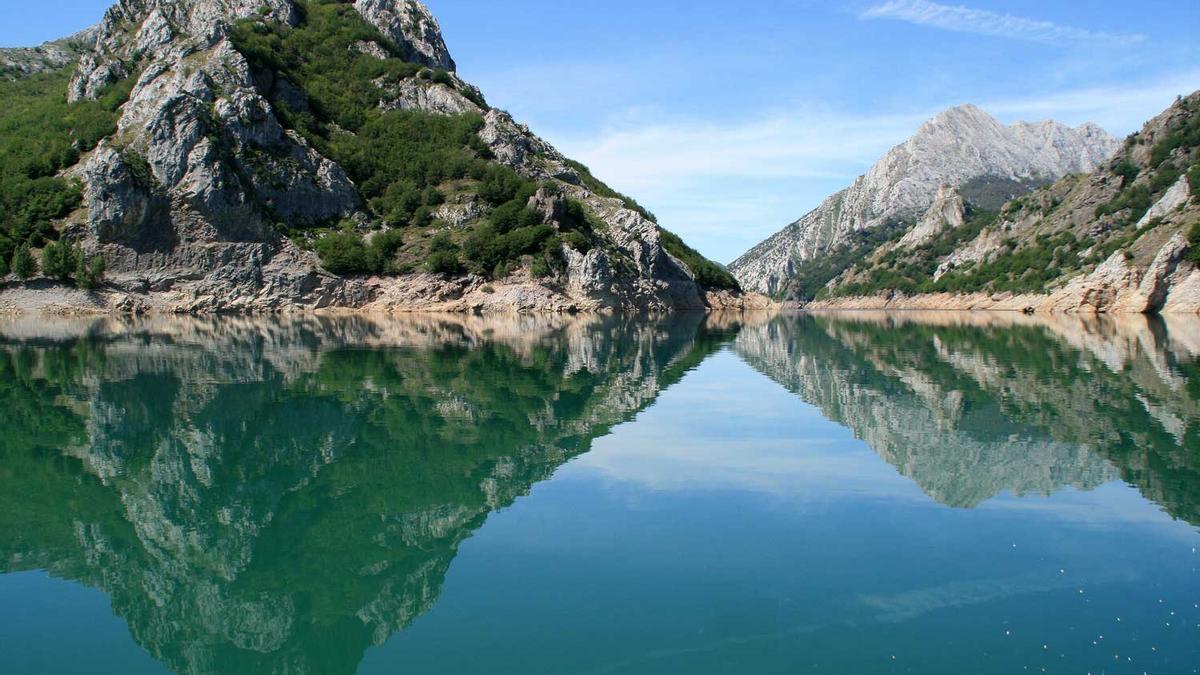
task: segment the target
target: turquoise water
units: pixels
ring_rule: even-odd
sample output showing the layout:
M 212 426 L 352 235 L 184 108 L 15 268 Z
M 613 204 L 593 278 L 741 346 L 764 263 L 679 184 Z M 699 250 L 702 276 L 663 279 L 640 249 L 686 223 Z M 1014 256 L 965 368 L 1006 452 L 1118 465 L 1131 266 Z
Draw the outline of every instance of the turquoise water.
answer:
M 860 315 L 837 316 L 507 319 L 464 318 L 0 322 L 0 655 L 5 673 L 1014 673 L 1193 673 L 1200 662 L 1200 321 L 1038 319 L 982 315 Z

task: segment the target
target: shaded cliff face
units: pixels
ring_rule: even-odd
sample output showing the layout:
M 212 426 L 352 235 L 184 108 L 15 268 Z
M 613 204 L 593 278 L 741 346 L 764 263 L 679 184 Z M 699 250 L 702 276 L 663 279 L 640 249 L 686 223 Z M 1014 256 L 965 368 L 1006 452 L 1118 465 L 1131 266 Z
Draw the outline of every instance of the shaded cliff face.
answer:
M 975 106 L 968 105 L 947 110 L 923 125 L 913 137 L 893 149 L 849 188 L 830 197 L 822 205 L 739 258 L 730 267 L 744 287 L 772 295 L 795 293 L 789 284 L 799 268 L 853 246 L 870 244 L 863 254 L 884 240 L 895 240 L 912 228 L 934 203 L 940 189 L 947 185 L 965 191 L 969 200 L 992 203 L 997 192 L 1005 196 L 1001 201 L 1072 173 L 1089 172 L 1110 157 L 1119 143 L 1102 129 L 1090 124 L 1073 129 L 1054 122 L 1005 126 Z
M 126 311 L 246 312 L 301 308 L 560 310 L 705 308 L 708 270 L 726 274 L 660 231 L 650 212 L 615 192 L 500 110 L 490 108 L 477 88 L 459 78 L 435 17 L 417 0 L 120 0 L 97 27 L 72 42 L 74 52 L 44 48 L 41 70 L 79 55 L 64 92 L 73 105 L 114 98 L 115 131 L 90 140 L 77 160 L 57 168 L 64 207 L 14 228 L 4 252 L 62 237 L 107 261 L 108 284 L 94 294 L 42 293 L 43 303 Z M 28 306 L 38 299 L 10 293 L 10 304 Z M 323 245 L 321 240 L 339 232 L 340 241 Z
M 257 323 L 165 320 L 144 322 L 10 323 L 0 326 L 0 395 L 3 399 L 1 557 L 5 571 L 41 569 L 103 589 L 137 641 L 168 668 L 180 673 L 354 673 L 365 649 L 387 639 L 433 606 L 458 547 L 495 511 L 510 504 L 613 426 L 629 419 L 727 339 L 694 316 L 656 324 L 613 321 L 449 320 L 442 318 L 384 322 L 352 319 Z
M 834 316 L 781 317 L 767 325 L 748 328 L 737 335 L 736 348 L 742 359 L 852 431 L 935 500 L 954 507 L 972 507 L 1003 492 L 1049 494 L 1067 486 L 1087 490 L 1119 478 L 1132 484 L 1175 517 L 1200 525 L 1200 456 L 1199 345 L 1192 337 L 1200 326 L 1184 318 L 1169 324 L 1137 317 L 1119 323 L 1066 317 L 1046 321 L 984 315 L 973 317 L 867 314 L 848 319 Z

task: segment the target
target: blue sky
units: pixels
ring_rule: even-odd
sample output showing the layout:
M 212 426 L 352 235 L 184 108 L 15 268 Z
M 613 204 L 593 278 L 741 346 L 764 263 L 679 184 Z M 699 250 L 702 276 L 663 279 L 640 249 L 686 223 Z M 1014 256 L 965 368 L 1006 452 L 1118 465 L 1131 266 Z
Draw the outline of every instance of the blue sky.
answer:
M 942 4 L 924 0 L 852 0 L 848 2 L 668 0 L 426 0 L 440 21 L 462 75 L 482 88 L 492 104 L 506 109 L 568 154 L 590 165 L 596 174 L 656 212 L 662 222 L 712 258 L 725 262 L 817 205 L 827 195 L 845 186 L 939 109 L 974 102 L 1005 121 L 1055 119 L 1071 124 L 1093 121 L 1122 136 L 1170 104 L 1176 95 L 1200 89 L 1200 3 L 1195 0 L 952 2 Z M 0 0 L 7 21 L 0 28 L 0 46 L 33 44 L 83 28 L 101 18 L 107 0 L 57 0 L 52 4 Z

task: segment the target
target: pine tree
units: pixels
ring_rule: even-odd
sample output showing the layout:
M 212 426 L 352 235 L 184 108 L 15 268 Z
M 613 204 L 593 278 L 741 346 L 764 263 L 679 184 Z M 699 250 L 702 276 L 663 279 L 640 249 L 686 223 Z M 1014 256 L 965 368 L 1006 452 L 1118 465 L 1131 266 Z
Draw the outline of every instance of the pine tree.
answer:
M 28 279 L 34 276 L 37 271 L 34 259 L 26 245 L 21 245 L 15 250 L 11 266 L 11 271 L 24 280 Z

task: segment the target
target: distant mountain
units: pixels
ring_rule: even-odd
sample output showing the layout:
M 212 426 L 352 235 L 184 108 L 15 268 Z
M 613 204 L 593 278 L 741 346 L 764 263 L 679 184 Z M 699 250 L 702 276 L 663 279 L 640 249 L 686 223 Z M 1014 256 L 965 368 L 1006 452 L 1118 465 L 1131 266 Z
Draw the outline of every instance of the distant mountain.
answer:
M 849 307 L 1003 309 L 1057 312 L 1200 313 L 1200 91 L 1182 98 L 1128 139 L 1114 157 L 1088 175 L 1072 176 L 1013 200 L 997 210 L 972 205 L 970 195 L 946 192 L 917 228 L 898 241 L 886 241 L 867 250 L 818 290 L 816 307 Z
M 1089 123 L 1074 129 L 1055 122 L 1002 124 L 973 104 L 949 109 L 923 125 L 912 138 L 888 152 L 883 159 L 849 188 L 828 198 L 821 206 L 745 254 L 730 266 L 743 287 L 782 297 L 803 296 L 808 289 L 797 287 L 798 280 L 809 286 L 817 282 L 797 279 L 799 271 L 814 260 L 825 275 L 817 284 L 818 289 L 873 244 L 900 237 L 918 223 L 946 186 L 956 188 L 967 201 L 996 208 L 1007 200 L 1070 174 L 1092 171 L 1119 147 L 1119 142 L 1099 127 Z
M 652 215 L 487 102 L 479 90 L 459 77 L 435 17 L 417 0 L 119 0 L 93 30 L 40 48 L 0 51 L 0 279 L 8 276 L 0 306 L 170 312 L 264 311 L 330 307 L 379 310 L 530 311 L 703 309 L 718 304 L 740 304 L 734 277 L 658 226 Z

